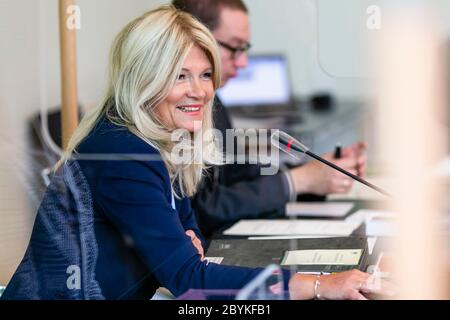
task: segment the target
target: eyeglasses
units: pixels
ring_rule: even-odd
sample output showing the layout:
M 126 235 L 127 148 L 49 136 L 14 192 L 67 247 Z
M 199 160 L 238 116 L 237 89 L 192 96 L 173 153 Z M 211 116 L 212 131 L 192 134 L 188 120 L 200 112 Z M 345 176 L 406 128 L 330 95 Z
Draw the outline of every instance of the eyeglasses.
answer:
M 228 44 L 221 41 L 217 41 L 218 44 L 231 52 L 231 58 L 234 60 L 238 58 L 240 54 L 245 53 L 249 51 L 251 47 L 251 45 L 250 43 L 246 43 L 238 47 L 234 47 Z

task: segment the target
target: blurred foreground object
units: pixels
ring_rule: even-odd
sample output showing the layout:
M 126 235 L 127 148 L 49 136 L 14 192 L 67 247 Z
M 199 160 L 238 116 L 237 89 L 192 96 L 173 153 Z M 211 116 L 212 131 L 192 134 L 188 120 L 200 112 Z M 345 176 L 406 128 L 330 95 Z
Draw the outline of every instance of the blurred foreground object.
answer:
M 381 58 L 378 71 L 379 89 L 378 139 L 379 149 L 385 157 L 383 161 L 387 167 L 387 172 L 392 173 L 393 183 L 389 188 L 395 196 L 390 205 L 391 209 L 399 214 L 399 232 L 393 243 L 394 261 L 394 273 L 400 289 L 398 299 L 449 299 L 447 248 L 447 239 L 438 234 L 438 221 L 444 210 L 448 195 L 441 181 L 433 173 L 438 163 L 445 158 L 447 142 L 439 115 L 445 101 L 443 89 L 448 87 L 444 84 L 443 61 L 438 55 L 439 39 L 426 6 L 422 1 L 407 2 L 398 1 L 388 5 L 389 11 L 381 35 L 381 41 L 378 46 Z

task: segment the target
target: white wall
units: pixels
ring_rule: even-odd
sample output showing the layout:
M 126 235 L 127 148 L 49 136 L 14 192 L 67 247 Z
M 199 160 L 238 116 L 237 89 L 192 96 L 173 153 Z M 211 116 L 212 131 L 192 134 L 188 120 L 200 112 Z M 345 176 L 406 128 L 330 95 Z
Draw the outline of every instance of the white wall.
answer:
M 95 105 L 101 95 L 106 82 L 106 67 L 110 47 L 114 37 L 126 23 L 148 10 L 167 2 L 162 0 L 133 0 L 129 1 L 117 0 L 77 0 L 81 10 L 81 28 L 77 33 L 78 57 L 78 79 L 80 103 L 87 106 Z M 43 77 L 45 82 L 43 92 L 47 100 L 45 104 L 49 106 L 59 105 L 60 97 L 58 27 L 57 23 L 58 19 L 56 1 L 52 0 L 39 0 L 45 2 L 40 13 L 40 38 L 42 53 L 41 65 L 45 65 Z
M 318 40 L 322 44 L 320 48 L 327 48 L 326 55 L 320 54 L 322 58 L 326 56 L 328 65 L 352 69 L 358 69 L 357 61 L 342 59 L 338 53 L 343 52 L 352 57 L 351 51 L 363 44 L 358 37 L 365 26 L 367 15 L 363 3 L 368 5 L 375 4 L 380 6 L 382 14 L 387 14 L 387 4 L 393 0 L 281 0 L 277 1 L 269 0 L 244 0 L 250 11 L 253 37 L 252 42 L 254 48 L 253 52 L 258 53 L 280 52 L 286 54 L 290 63 L 295 95 L 306 96 L 324 90 L 329 90 L 342 99 L 359 99 L 372 92 L 367 88 L 371 85 L 362 77 L 352 78 L 330 76 L 328 71 L 321 68 L 323 61 L 319 65 L 318 52 Z M 450 1 L 445 0 L 426 1 L 431 7 L 436 16 L 435 20 L 448 39 L 450 36 Z M 330 31 L 318 37 L 319 25 L 322 31 Z M 359 70 L 360 74 L 365 74 L 365 70 Z M 357 57 L 359 53 L 352 55 Z
M 247 0 L 246 3 L 249 7 L 252 27 L 252 41 L 254 53 L 281 53 L 286 55 L 289 62 L 294 92 L 298 95 L 308 95 L 316 91 L 325 90 L 335 90 L 337 85 L 336 81 L 324 75 L 317 62 L 316 28 L 316 4 L 314 0 L 282 0 L 278 1 L 264 0 Z
M 28 205 L 26 191 L 22 182 L 19 177 L 21 164 L 25 158 L 22 153 L 25 145 L 24 138 L 25 127 L 24 120 L 31 110 L 36 110 L 39 104 L 38 61 L 36 55 L 38 45 L 37 20 L 34 14 L 37 10 L 38 2 L 31 0 L 27 1 L 0 1 L 0 35 L 2 40 L 0 44 L 0 173 L 0 284 L 5 283 L 9 278 L 12 272 L 12 268 L 21 256 L 28 240 L 23 236 L 28 233 L 31 225 L 30 220 L 31 211 Z

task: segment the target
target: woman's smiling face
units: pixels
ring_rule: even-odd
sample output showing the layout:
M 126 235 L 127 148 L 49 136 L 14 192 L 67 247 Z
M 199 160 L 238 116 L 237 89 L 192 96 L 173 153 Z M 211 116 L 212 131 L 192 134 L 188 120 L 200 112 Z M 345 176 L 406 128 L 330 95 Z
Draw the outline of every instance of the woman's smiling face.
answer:
M 207 56 L 202 49 L 197 46 L 193 46 L 185 60 L 180 74 L 175 85 L 170 91 L 167 97 L 161 103 L 156 106 L 155 110 L 159 118 L 166 127 L 171 130 L 180 129 L 185 129 L 191 132 L 201 128 L 206 105 L 210 102 L 214 94 L 214 87 L 212 77 L 212 66 Z

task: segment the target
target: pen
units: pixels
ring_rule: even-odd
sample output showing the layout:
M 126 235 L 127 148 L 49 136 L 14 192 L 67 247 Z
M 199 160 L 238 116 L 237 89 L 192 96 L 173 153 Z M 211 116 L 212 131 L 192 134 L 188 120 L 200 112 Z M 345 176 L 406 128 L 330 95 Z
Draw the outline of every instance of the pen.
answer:
M 368 289 L 379 289 L 381 285 L 380 281 L 381 279 L 381 273 L 379 269 L 380 267 L 380 263 L 382 259 L 383 255 L 383 252 L 381 252 L 379 256 L 376 264 L 372 272 L 372 275 L 367 279 L 365 284 Z
M 340 143 L 337 143 L 335 149 L 334 157 L 335 159 L 339 159 L 341 158 L 342 148 Z
M 383 252 L 382 251 L 379 255 L 377 262 L 375 266 L 373 274 L 374 278 L 376 278 L 381 273 L 379 269 L 380 268 L 380 264 L 383 256 Z

